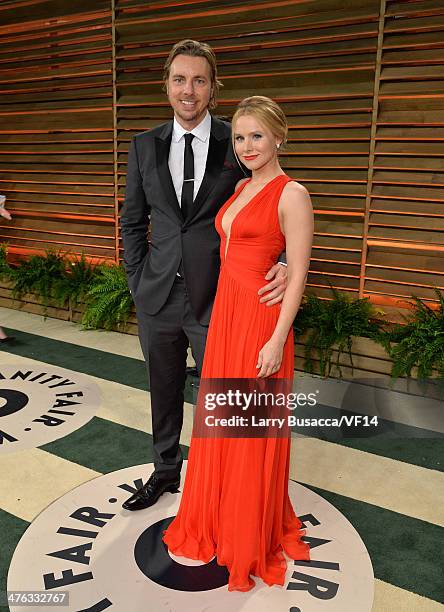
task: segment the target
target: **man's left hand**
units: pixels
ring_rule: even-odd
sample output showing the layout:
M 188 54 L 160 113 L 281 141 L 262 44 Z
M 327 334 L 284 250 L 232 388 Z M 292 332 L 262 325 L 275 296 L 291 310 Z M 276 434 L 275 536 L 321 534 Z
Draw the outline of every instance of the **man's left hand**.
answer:
M 266 303 L 267 306 L 271 306 L 282 301 L 284 296 L 287 284 L 287 267 L 276 263 L 269 271 L 265 277 L 265 280 L 271 281 L 260 289 L 257 293 L 261 296 L 260 303 Z

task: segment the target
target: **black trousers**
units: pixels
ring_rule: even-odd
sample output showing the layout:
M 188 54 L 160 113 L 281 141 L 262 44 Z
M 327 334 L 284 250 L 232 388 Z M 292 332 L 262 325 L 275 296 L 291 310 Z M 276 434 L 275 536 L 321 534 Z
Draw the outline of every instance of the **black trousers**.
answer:
M 183 421 L 183 411 L 187 350 L 190 344 L 199 374 L 202 369 L 208 327 L 200 324 L 193 314 L 189 301 L 184 280 L 177 277 L 167 301 L 157 315 L 149 315 L 143 311 L 143 304 L 139 298 L 136 304 L 139 332 L 139 338 L 148 369 L 150 380 L 152 423 L 155 471 L 159 476 L 171 479 L 179 476 L 183 460 L 179 442 Z

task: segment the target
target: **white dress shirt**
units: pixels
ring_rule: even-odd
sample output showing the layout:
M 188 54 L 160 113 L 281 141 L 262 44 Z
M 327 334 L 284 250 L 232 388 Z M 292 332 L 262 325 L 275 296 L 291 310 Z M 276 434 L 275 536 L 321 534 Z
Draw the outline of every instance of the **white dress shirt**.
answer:
M 194 190 L 193 199 L 196 197 L 204 176 L 206 165 L 209 145 L 211 126 L 211 116 L 208 110 L 203 120 L 190 132 L 183 128 L 178 121 L 174 117 L 172 137 L 169 155 L 168 165 L 179 204 L 180 206 L 184 173 L 184 151 L 185 143 L 184 134 L 188 133 L 192 133 L 194 137 L 191 144 L 193 150 L 194 160 Z

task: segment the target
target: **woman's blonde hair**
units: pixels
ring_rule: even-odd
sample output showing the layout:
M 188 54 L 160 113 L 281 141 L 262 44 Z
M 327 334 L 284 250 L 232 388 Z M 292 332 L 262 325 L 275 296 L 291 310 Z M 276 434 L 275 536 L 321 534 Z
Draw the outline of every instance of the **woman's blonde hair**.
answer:
M 234 130 L 237 119 L 241 116 L 250 115 L 255 117 L 273 133 L 281 142 L 281 146 L 285 144 L 287 137 L 288 127 L 285 115 L 280 106 L 274 101 L 268 97 L 256 95 L 243 99 L 239 104 L 232 118 L 232 132 L 234 141 Z

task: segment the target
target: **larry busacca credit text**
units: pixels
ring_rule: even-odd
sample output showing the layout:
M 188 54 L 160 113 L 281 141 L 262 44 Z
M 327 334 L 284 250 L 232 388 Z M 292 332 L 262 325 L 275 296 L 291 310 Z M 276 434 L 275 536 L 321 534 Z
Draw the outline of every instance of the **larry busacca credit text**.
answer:
M 294 415 L 287 415 L 280 413 L 280 418 L 272 417 L 265 417 L 264 413 L 256 414 L 253 409 L 276 408 L 293 411 L 298 407 L 316 407 L 318 390 L 312 393 L 277 393 L 253 391 L 249 392 L 228 389 L 224 393 L 204 393 L 204 406 L 207 411 L 217 410 L 217 417 L 213 414 L 205 416 L 205 426 L 210 427 L 274 427 L 281 428 L 285 426 L 290 427 L 311 427 L 316 426 L 327 427 L 378 426 L 378 416 L 357 415 L 353 414 L 347 415 L 342 414 L 337 418 L 313 417 L 298 417 Z M 250 410 L 254 413 L 247 416 L 235 414 L 236 410 L 246 411 Z M 223 408 L 231 412 L 230 416 L 223 418 L 219 417 Z

